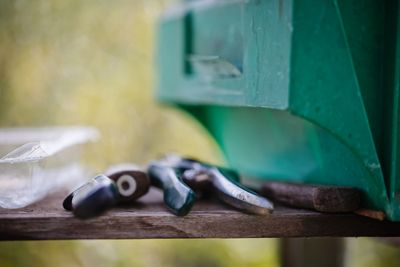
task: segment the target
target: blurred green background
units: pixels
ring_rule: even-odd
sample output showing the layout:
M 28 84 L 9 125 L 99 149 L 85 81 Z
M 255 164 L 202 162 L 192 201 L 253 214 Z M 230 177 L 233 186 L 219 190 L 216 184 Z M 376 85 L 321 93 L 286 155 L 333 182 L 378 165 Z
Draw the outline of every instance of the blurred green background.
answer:
M 94 170 L 102 171 L 110 164 L 129 161 L 142 164 L 166 152 L 173 151 L 212 162 L 222 164 L 223 158 L 216 145 L 199 125 L 188 116 L 168 107 L 161 107 L 154 102 L 152 95 L 155 80 L 153 71 L 155 35 L 157 17 L 173 0 L 117 0 L 113 1 L 99 0 L 78 1 L 74 0 L 1 0 L 0 5 L 0 127 L 23 126 L 68 125 L 93 125 L 102 132 L 102 140 L 90 149 L 87 156 L 87 165 Z M 0 243 L 0 266 L 211 266 L 278 266 L 278 242 L 274 239 L 244 239 L 240 240 L 148 240 L 5 242 Z M 398 250 L 370 239 L 348 239 L 345 258 L 346 266 L 398 266 L 400 259 Z

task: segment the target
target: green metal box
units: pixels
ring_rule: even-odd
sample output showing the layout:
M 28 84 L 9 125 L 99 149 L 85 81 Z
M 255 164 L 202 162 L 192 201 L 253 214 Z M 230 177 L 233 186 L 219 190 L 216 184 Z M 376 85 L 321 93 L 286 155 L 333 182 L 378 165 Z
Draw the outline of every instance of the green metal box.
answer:
M 158 37 L 158 98 L 162 101 L 176 105 L 190 112 L 209 130 L 221 147 L 229 164 L 247 176 L 268 179 L 312 183 L 354 186 L 364 191 L 364 207 L 385 211 L 389 219 L 400 221 L 400 167 L 399 112 L 400 96 L 399 81 L 400 61 L 398 1 L 346 0 L 227 0 L 223 1 L 199 0 L 184 2 L 170 9 L 161 19 Z

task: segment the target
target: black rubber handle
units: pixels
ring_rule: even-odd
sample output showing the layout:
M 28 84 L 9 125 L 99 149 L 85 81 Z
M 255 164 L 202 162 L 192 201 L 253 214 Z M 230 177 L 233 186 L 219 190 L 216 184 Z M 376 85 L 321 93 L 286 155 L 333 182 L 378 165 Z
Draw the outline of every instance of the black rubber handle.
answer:
M 153 185 L 163 190 L 164 196 L 164 201 L 167 206 L 175 215 L 182 216 L 188 214 L 192 207 L 195 200 L 196 196 L 193 190 L 184 183 L 181 178 L 178 171 L 171 167 L 161 162 L 156 161 L 150 164 L 148 168 L 148 175 Z
M 98 175 L 90 181 L 77 189 L 70 194 L 66 197 L 63 203 L 63 207 L 67 210 L 72 211 L 76 217 L 83 219 L 88 219 L 97 216 L 101 214 L 112 207 L 117 203 L 118 199 L 118 194 L 117 189 L 115 183 L 111 179 L 104 175 Z

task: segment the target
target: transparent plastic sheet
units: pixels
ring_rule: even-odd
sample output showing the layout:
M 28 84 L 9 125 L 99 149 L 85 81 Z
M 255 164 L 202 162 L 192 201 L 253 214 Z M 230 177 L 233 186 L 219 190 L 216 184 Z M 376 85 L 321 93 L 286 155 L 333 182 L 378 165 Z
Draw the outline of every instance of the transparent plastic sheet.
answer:
M 80 156 L 83 144 L 88 142 L 98 140 L 99 134 L 96 129 L 89 127 L 49 127 L 47 128 L 14 128 L 0 129 L 0 156 L 4 155 L 0 160 L 0 206 L 4 208 L 21 208 L 41 199 L 49 193 L 62 187 L 72 189 L 86 180 L 87 173 L 80 161 Z

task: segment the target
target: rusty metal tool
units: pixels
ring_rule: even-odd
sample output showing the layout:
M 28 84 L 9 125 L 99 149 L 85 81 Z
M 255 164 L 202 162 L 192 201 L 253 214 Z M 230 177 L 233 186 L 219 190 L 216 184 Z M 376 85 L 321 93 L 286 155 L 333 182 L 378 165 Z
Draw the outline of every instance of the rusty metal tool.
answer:
M 358 189 L 350 187 L 315 185 L 297 184 L 285 182 L 267 182 L 262 185 L 261 190 L 261 194 L 284 204 L 295 207 L 311 209 L 318 211 L 331 213 L 350 212 L 357 210 L 360 204 L 361 198 L 361 193 Z
M 183 181 L 187 183 L 192 188 L 198 191 L 204 191 L 207 187 L 211 188 L 215 191 L 218 198 L 224 202 L 244 212 L 263 215 L 273 212 L 273 206 L 272 202 L 243 186 L 239 182 L 239 175 L 234 171 L 224 168 L 219 167 L 195 160 L 194 159 L 184 158 L 174 155 L 170 155 L 166 157 L 167 164 L 174 167 L 181 174 Z

